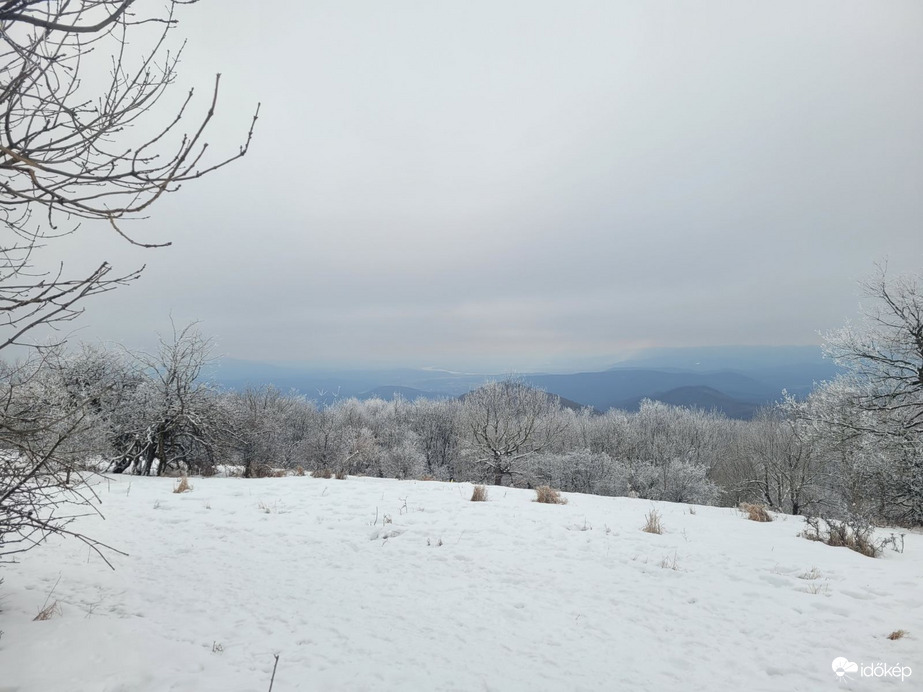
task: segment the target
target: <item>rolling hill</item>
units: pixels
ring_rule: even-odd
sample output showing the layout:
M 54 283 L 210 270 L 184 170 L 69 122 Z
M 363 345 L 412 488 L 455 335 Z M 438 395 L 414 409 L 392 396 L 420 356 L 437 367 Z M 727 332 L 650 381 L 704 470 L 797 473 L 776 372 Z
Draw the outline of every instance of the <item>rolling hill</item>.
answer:
M 642 399 L 649 398 L 672 404 L 719 410 L 734 418 L 749 418 L 758 407 L 778 401 L 784 389 L 797 396 L 806 396 L 818 381 L 830 379 L 837 374 L 837 366 L 822 357 L 818 347 L 712 347 L 687 349 L 656 349 L 598 372 L 520 374 L 525 381 L 569 401 L 575 407 L 589 406 L 599 411 L 615 408 L 634 409 Z M 398 394 L 409 401 L 421 397 L 436 399 L 457 397 L 489 380 L 504 379 L 505 374 L 465 373 L 433 369 L 347 370 L 320 370 L 295 364 L 282 365 L 226 359 L 207 373 L 210 379 L 220 385 L 232 389 L 271 383 L 284 391 L 293 389 L 323 404 L 354 396 L 361 398 L 379 397 L 389 399 Z

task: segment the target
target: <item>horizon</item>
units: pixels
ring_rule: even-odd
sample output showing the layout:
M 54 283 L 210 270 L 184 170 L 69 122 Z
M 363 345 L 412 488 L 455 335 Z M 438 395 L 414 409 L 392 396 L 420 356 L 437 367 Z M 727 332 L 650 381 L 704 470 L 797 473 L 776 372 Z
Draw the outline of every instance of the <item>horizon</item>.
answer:
M 779 359 L 787 363 L 827 360 L 820 345 L 743 345 L 721 344 L 712 346 L 666 347 L 654 347 L 633 351 L 621 358 L 598 357 L 590 361 L 598 363 L 598 368 L 584 367 L 577 365 L 563 365 L 554 370 L 529 370 L 525 368 L 494 368 L 490 367 L 470 368 L 454 367 L 450 365 L 418 364 L 379 365 L 366 363 L 329 364 L 312 361 L 285 360 L 281 361 L 244 359 L 227 354 L 218 354 L 213 357 L 214 362 L 226 362 L 319 373 L 330 372 L 334 373 L 402 371 L 442 373 L 456 375 L 468 375 L 511 376 L 531 374 L 573 374 L 581 372 L 597 372 L 619 367 L 623 364 L 643 363 L 652 360 L 686 359 L 695 352 L 702 358 L 723 358 L 735 361 L 746 356 L 756 359 Z M 804 358 L 793 358 L 796 352 Z M 681 367 L 678 365 L 667 365 L 662 367 Z M 697 367 L 701 367 L 700 363 L 692 363 Z

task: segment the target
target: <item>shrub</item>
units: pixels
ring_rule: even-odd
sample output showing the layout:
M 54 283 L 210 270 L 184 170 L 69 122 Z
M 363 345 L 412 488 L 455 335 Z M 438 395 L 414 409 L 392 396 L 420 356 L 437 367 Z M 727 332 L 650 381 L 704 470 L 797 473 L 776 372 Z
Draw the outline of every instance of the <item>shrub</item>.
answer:
M 646 515 L 646 522 L 642 530 L 649 533 L 658 534 L 663 534 L 663 527 L 660 514 L 656 509 L 652 508 Z
M 334 475 L 335 479 L 339 480 L 343 480 L 347 478 L 348 475 L 346 471 L 341 469 L 338 469 L 335 473 Z
M 274 474 L 272 467 L 267 464 L 261 463 L 256 463 L 251 466 L 250 473 L 250 477 L 255 478 L 265 478 L 272 477 Z
M 329 468 L 323 468 L 321 469 L 316 469 L 310 473 L 313 478 L 330 479 L 333 474 Z
M 487 487 L 483 485 L 474 485 L 473 492 L 471 498 L 471 502 L 483 502 L 487 501 L 488 497 Z
M 305 476 L 306 474 L 304 467 L 300 465 L 298 465 L 295 469 L 295 475 L 301 477 Z
M 568 499 L 561 497 L 561 496 L 559 491 L 546 485 L 535 488 L 536 495 L 535 502 L 550 504 L 566 504 Z
M 874 540 L 874 527 L 870 520 L 864 517 L 854 516 L 842 520 L 820 517 L 806 518 L 806 527 L 801 535 L 809 540 L 822 542 L 833 547 L 846 547 L 863 555 L 874 558 L 879 556 L 883 547 L 883 542 Z
M 749 520 L 759 522 L 769 522 L 773 521 L 773 517 L 768 511 L 766 506 L 762 504 L 758 504 L 743 502 L 739 505 L 739 510 L 746 515 Z

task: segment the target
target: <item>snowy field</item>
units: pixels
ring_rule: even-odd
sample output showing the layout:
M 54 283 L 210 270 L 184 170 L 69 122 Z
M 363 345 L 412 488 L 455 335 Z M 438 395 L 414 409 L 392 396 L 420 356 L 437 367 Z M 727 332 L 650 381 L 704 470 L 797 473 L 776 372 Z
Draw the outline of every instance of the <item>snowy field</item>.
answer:
M 799 538 L 802 520 L 784 516 L 769 524 L 750 522 L 736 510 L 570 494 L 565 506 L 536 504 L 531 491 L 490 487 L 488 503 L 470 503 L 472 485 L 354 478 L 339 481 L 299 477 L 253 480 L 227 478 L 191 479 L 193 491 L 174 495 L 172 478 L 112 477 L 99 485 L 106 519 L 84 518 L 78 528 L 130 554 L 114 557 L 115 572 L 77 541 L 56 541 L 26 555 L 21 564 L 2 566 L 0 593 L 0 692 L 266 691 L 277 653 L 280 657 L 272 691 L 311 690 L 756 690 L 923 689 L 923 535 L 907 535 L 903 554 L 888 550 L 880 560 Z M 664 535 L 640 531 L 653 506 L 663 515 Z M 843 656 L 859 668 L 838 678 L 830 663 Z M 38 610 L 57 599 L 59 609 L 49 621 L 32 621 Z M 892 673 L 898 664 L 912 674 L 903 680 Z M 886 635 L 901 628 L 909 634 L 892 642 Z M 873 677 L 877 664 L 887 664 L 888 675 Z

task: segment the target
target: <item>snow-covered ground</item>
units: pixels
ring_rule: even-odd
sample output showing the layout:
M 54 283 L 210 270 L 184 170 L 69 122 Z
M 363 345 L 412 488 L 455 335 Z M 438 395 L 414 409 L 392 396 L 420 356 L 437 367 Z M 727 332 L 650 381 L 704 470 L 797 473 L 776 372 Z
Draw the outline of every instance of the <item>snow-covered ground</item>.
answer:
M 85 518 L 78 527 L 130 555 L 114 556 L 115 572 L 78 542 L 57 540 L 0 569 L 0 688 L 2 692 L 215 690 L 248 692 L 268 690 L 276 653 L 279 657 L 273 690 L 726 690 L 923 689 L 923 535 L 906 535 L 903 554 L 888 550 L 880 560 L 799 538 L 802 520 L 784 516 L 767 525 L 748 521 L 736 510 L 570 494 L 566 506 L 536 504 L 531 491 L 490 487 L 488 503 L 470 503 L 471 485 L 353 478 L 339 481 L 297 477 L 251 480 L 229 478 L 191 479 L 193 491 L 174 495 L 172 479 L 113 477 L 99 487 L 107 520 Z M 663 515 L 664 535 L 640 531 L 652 505 Z M 47 621 L 32 621 L 57 582 L 49 602 L 58 601 L 59 613 Z M 838 678 L 830 664 L 842 656 L 860 668 Z M 886 635 L 901 628 L 909 634 L 892 642 Z M 897 664 L 912 674 L 903 680 L 893 674 Z

